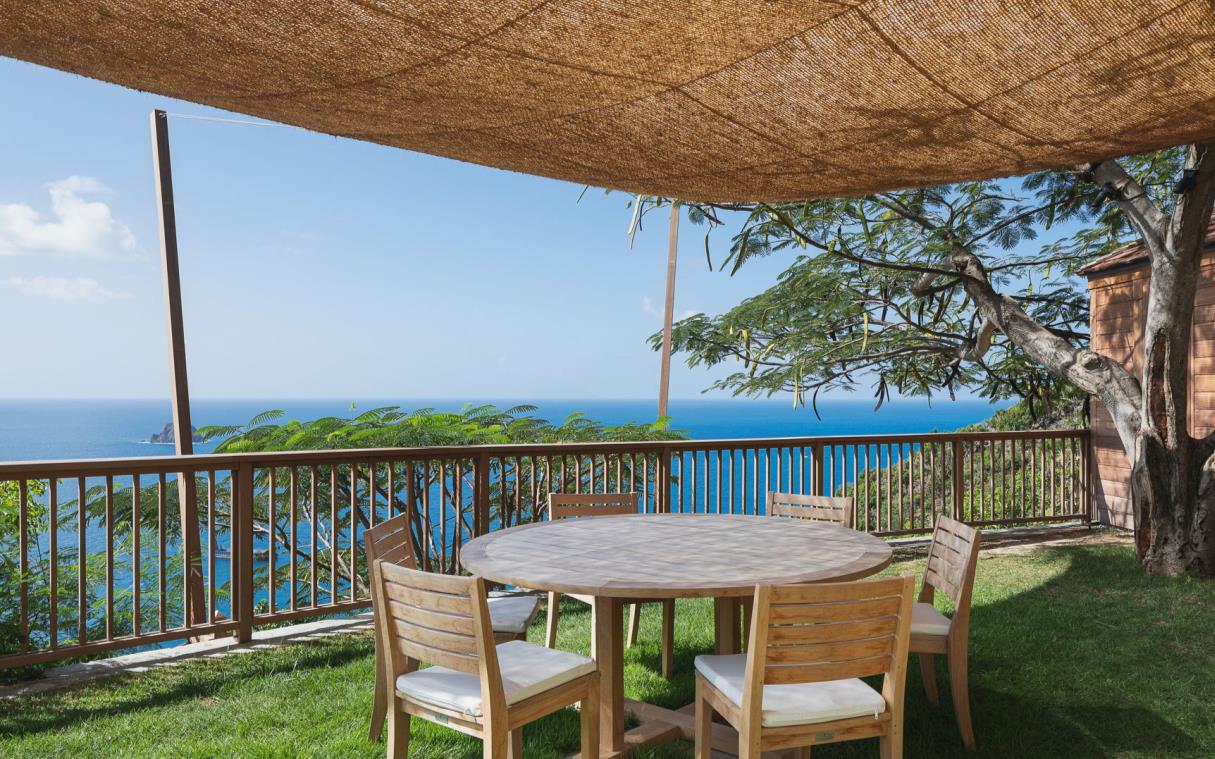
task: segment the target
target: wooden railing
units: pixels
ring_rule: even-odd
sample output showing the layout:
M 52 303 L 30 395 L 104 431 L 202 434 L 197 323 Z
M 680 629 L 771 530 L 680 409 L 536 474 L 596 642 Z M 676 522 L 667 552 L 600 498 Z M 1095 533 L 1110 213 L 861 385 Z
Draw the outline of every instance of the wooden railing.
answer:
M 1088 432 L 1068 431 L 491 446 L 287 452 L 0 464 L 0 502 L 16 506 L 0 511 L 0 669 L 229 632 L 248 641 L 255 625 L 351 611 L 369 606 L 361 530 L 397 514 L 408 514 L 415 553 L 428 570 L 456 572 L 463 543 L 487 531 L 543 519 L 548 493 L 637 491 L 643 511 L 761 514 L 768 490 L 852 496 L 857 528 L 883 536 L 927 532 L 938 514 L 949 514 L 979 526 L 1089 520 L 1092 499 Z M 185 558 L 177 498 L 191 487 L 197 504 L 198 555 Z

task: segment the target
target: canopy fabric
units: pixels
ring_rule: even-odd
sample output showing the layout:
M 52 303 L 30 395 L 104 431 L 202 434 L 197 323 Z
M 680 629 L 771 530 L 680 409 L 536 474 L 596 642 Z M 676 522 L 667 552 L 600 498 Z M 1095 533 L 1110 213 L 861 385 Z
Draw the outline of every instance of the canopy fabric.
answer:
M 0 54 L 119 84 L 327 133 L 586 184 L 693 200 L 769 200 L 834 196 L 1014 174 L 1215 137 L 1215 11 L 1211 0 L 1022 0 L 816 1 L 634 0 L 331 0 L 319 4 L 287 0 L 0 0 Z

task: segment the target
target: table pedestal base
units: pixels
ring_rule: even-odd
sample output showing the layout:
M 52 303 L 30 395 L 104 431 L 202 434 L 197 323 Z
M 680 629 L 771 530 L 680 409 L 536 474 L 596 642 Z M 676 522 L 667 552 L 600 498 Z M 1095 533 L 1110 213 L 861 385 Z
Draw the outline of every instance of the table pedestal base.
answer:
M 633 700 L 626 700 L 624 706 L 641 724 L 624 734 L 625 748 L 619 752 L 602 752 L 599 759 L 616 759 L 627 756 L 645 746 L 682 739 L 689 741 L 694 741 L 694 714 L 695 704 L 688 704 L 678 710 L 672 710 Z M 714 759 L 729 759 L 737 756 L 738 744 L 738 733 L 727 724 L 714 722 L 711 734 Z M 800 749 L 764 752 L 761 759 L 796 759 L 802 755 Z M 573 752 L 566 759 L 578 759 L 580 752 Z

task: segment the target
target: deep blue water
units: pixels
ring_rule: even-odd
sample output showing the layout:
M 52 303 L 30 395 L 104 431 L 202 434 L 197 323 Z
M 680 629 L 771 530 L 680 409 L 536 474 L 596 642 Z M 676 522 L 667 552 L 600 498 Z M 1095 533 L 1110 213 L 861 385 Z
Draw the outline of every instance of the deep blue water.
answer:
M 820 402 L 821 421 L 807 408 L 793 409 L 788 400 L 692 400 L 671 400 L 672 425 L 698 439 L 823 435 L 912 433 L 951 430 L 988 418 L 998 407 L 982 401 L 902 400 L 890 403 L 874 413 L 872 401 L 847 399 Z M 0 400 L 0 461 L 124 457 L 172 454 L 172 446 L 143 443 L 170 420 L 170 403 L 166 400 Z M 325 416 L 349 416 L 377 406 L 398 405 L 408 410 L 427 407 L 456 411 L 463 403 L 450 400 L 403 400 L 365 399 L 354 402 L 339 400 L 196 399 L 192 410 L 195 426 L 243 423 L 261 411 L 273 408 L 285 410 L 287 419 L 313 419 Z M 540 407 L 536 415 L 556 422 L 576 411 L 608 424 L 652 421 L 657 414 L 654 400 L 530 400 L 506 399 L 490 401 L 501 407 L 527 402 Z

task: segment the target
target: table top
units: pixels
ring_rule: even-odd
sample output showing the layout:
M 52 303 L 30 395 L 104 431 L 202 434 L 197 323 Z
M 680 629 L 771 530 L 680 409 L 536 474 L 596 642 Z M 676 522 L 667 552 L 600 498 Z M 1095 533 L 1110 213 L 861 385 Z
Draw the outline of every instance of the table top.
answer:
M 461 550 L 461 562 L 468 571 L 492 581 L 547 591 L 618 598 L 726 597 L 751 595 L 755 585 L 854 580 L 877 572 L 890 564 L 893 552 L 886 543 L 870 535 L 822 522 L 742 515 L 642 514 L 619 516 L 586 517 L 536 523 L 494 532 L 469 541 Z

